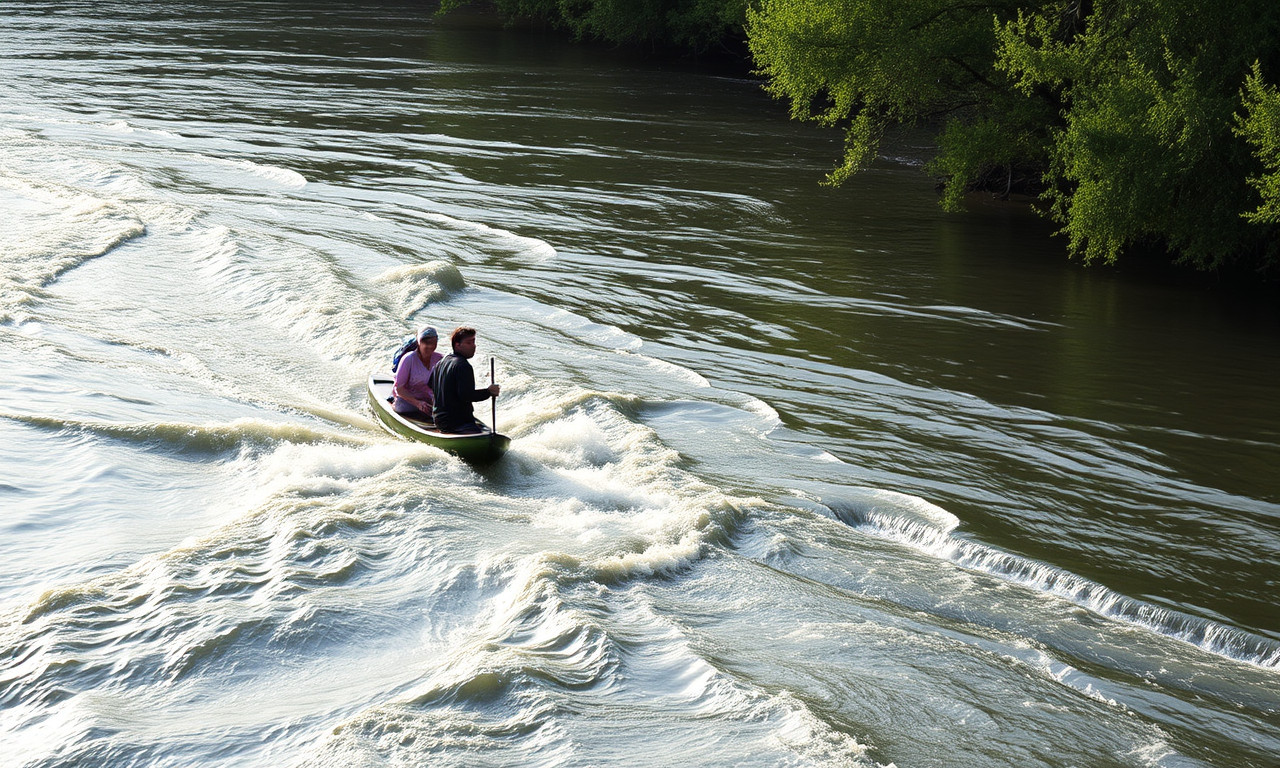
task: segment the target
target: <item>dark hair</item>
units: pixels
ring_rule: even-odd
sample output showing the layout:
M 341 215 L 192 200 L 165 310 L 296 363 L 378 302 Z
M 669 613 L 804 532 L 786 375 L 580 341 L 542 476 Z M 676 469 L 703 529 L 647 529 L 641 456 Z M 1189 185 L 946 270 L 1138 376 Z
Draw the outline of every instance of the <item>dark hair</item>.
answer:
M 453 330 L 450 336 L 451 347 L 455 349 L 457 344 L 461 341 L 467 338 L 475 336 L 477 332 L 474 328 L 463 326 L 459 326 Z

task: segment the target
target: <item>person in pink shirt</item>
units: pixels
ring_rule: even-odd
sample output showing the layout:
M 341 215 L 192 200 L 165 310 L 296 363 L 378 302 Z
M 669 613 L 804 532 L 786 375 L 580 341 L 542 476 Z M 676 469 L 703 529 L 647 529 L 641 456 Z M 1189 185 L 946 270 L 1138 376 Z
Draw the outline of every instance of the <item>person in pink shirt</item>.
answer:
M 430 421 L 434 399 L 429 383 L 432 371 L 443 355 L 435 351 L 438 343 L 438 333 L 433 327 L 427 326 L 418 331 L 416 350 L 405 354 L 400 360 L 395 375 L 393 408 L 397 413 L 417 419 Z

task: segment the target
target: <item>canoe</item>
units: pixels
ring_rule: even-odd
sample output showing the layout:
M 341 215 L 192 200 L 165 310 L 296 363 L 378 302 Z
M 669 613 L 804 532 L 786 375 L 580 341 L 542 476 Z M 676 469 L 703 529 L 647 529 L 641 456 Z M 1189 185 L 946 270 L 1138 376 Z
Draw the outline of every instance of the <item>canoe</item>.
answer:
M 431 423 L 421 421 L 398 414 L 392 409 L 390 400 L 394 380 L 389 374 L 375 373 L 370 375 L 367 387 L 370 404 L 374 413 L 385 428 L 396 434 L 440 448 L 474 464 L 485 464 L 495 461 L 507 452 L 511 439 L 490 429 L 478 434 L 452 434 L 436 431 Z

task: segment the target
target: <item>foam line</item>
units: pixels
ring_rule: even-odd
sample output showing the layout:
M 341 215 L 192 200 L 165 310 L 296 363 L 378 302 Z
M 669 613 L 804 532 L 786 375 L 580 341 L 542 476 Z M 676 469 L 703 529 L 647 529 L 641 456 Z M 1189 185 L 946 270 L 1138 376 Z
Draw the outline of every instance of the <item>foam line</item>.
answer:
M 101 199 L 65 188 L 30 183 L 21 178 L 0 174 L 0 208 L 7 208 L 11 214 L 0 221 L 0 306 L 11 307 L 26 304 L 41 294 L 41 290 L 67 272 L 146 234 L 147 228 L 133 209 L 121 202 Z M 0 312 L 0 320 L 9 317 L 8 313 Z
M 894 541 L 968 569 L 988 574 L 1068 601 L 1102 616 L 1121 621 L 1194 646 L 1215 655 L 1270 670 L 1280 670 L 1280 643 L 1246 631 L 1125 596 L 1105 586 L 1060 568 L 956 537 L 948 527 L 940 528 L 930 522 L 881 511 L 873 506 L 864 510 L 841 504 L 829 504 L 828 508 L 843 522 L 877 537 Z
M 343 434 L 294 423 L 279 423 L 253 418 L 241 418 L 228 423 L 195 424 L 172 422 L 117 423 L 67 419 L 45 416 L 0 412 L 0 417 L 44 429 L 59 430 L 76 430 L 139 443 L 156 442 L 199 453 L 217 453 L 237 449 L 243 445 L 272 444 L 285 442 L 310 444 L 333 443 L 361 446 L 370 444 L 368 437 Z

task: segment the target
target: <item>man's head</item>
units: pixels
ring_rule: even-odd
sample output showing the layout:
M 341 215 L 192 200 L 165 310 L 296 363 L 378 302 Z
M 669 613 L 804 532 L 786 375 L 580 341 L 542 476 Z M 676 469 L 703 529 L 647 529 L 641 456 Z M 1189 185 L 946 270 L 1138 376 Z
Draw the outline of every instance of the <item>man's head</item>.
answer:
M 469 359 L 475 354 L 476 348 L 476 329 L 464 326 L 460 326 L 453 331 L 450 338 L 453 351 L 458 356 Z

